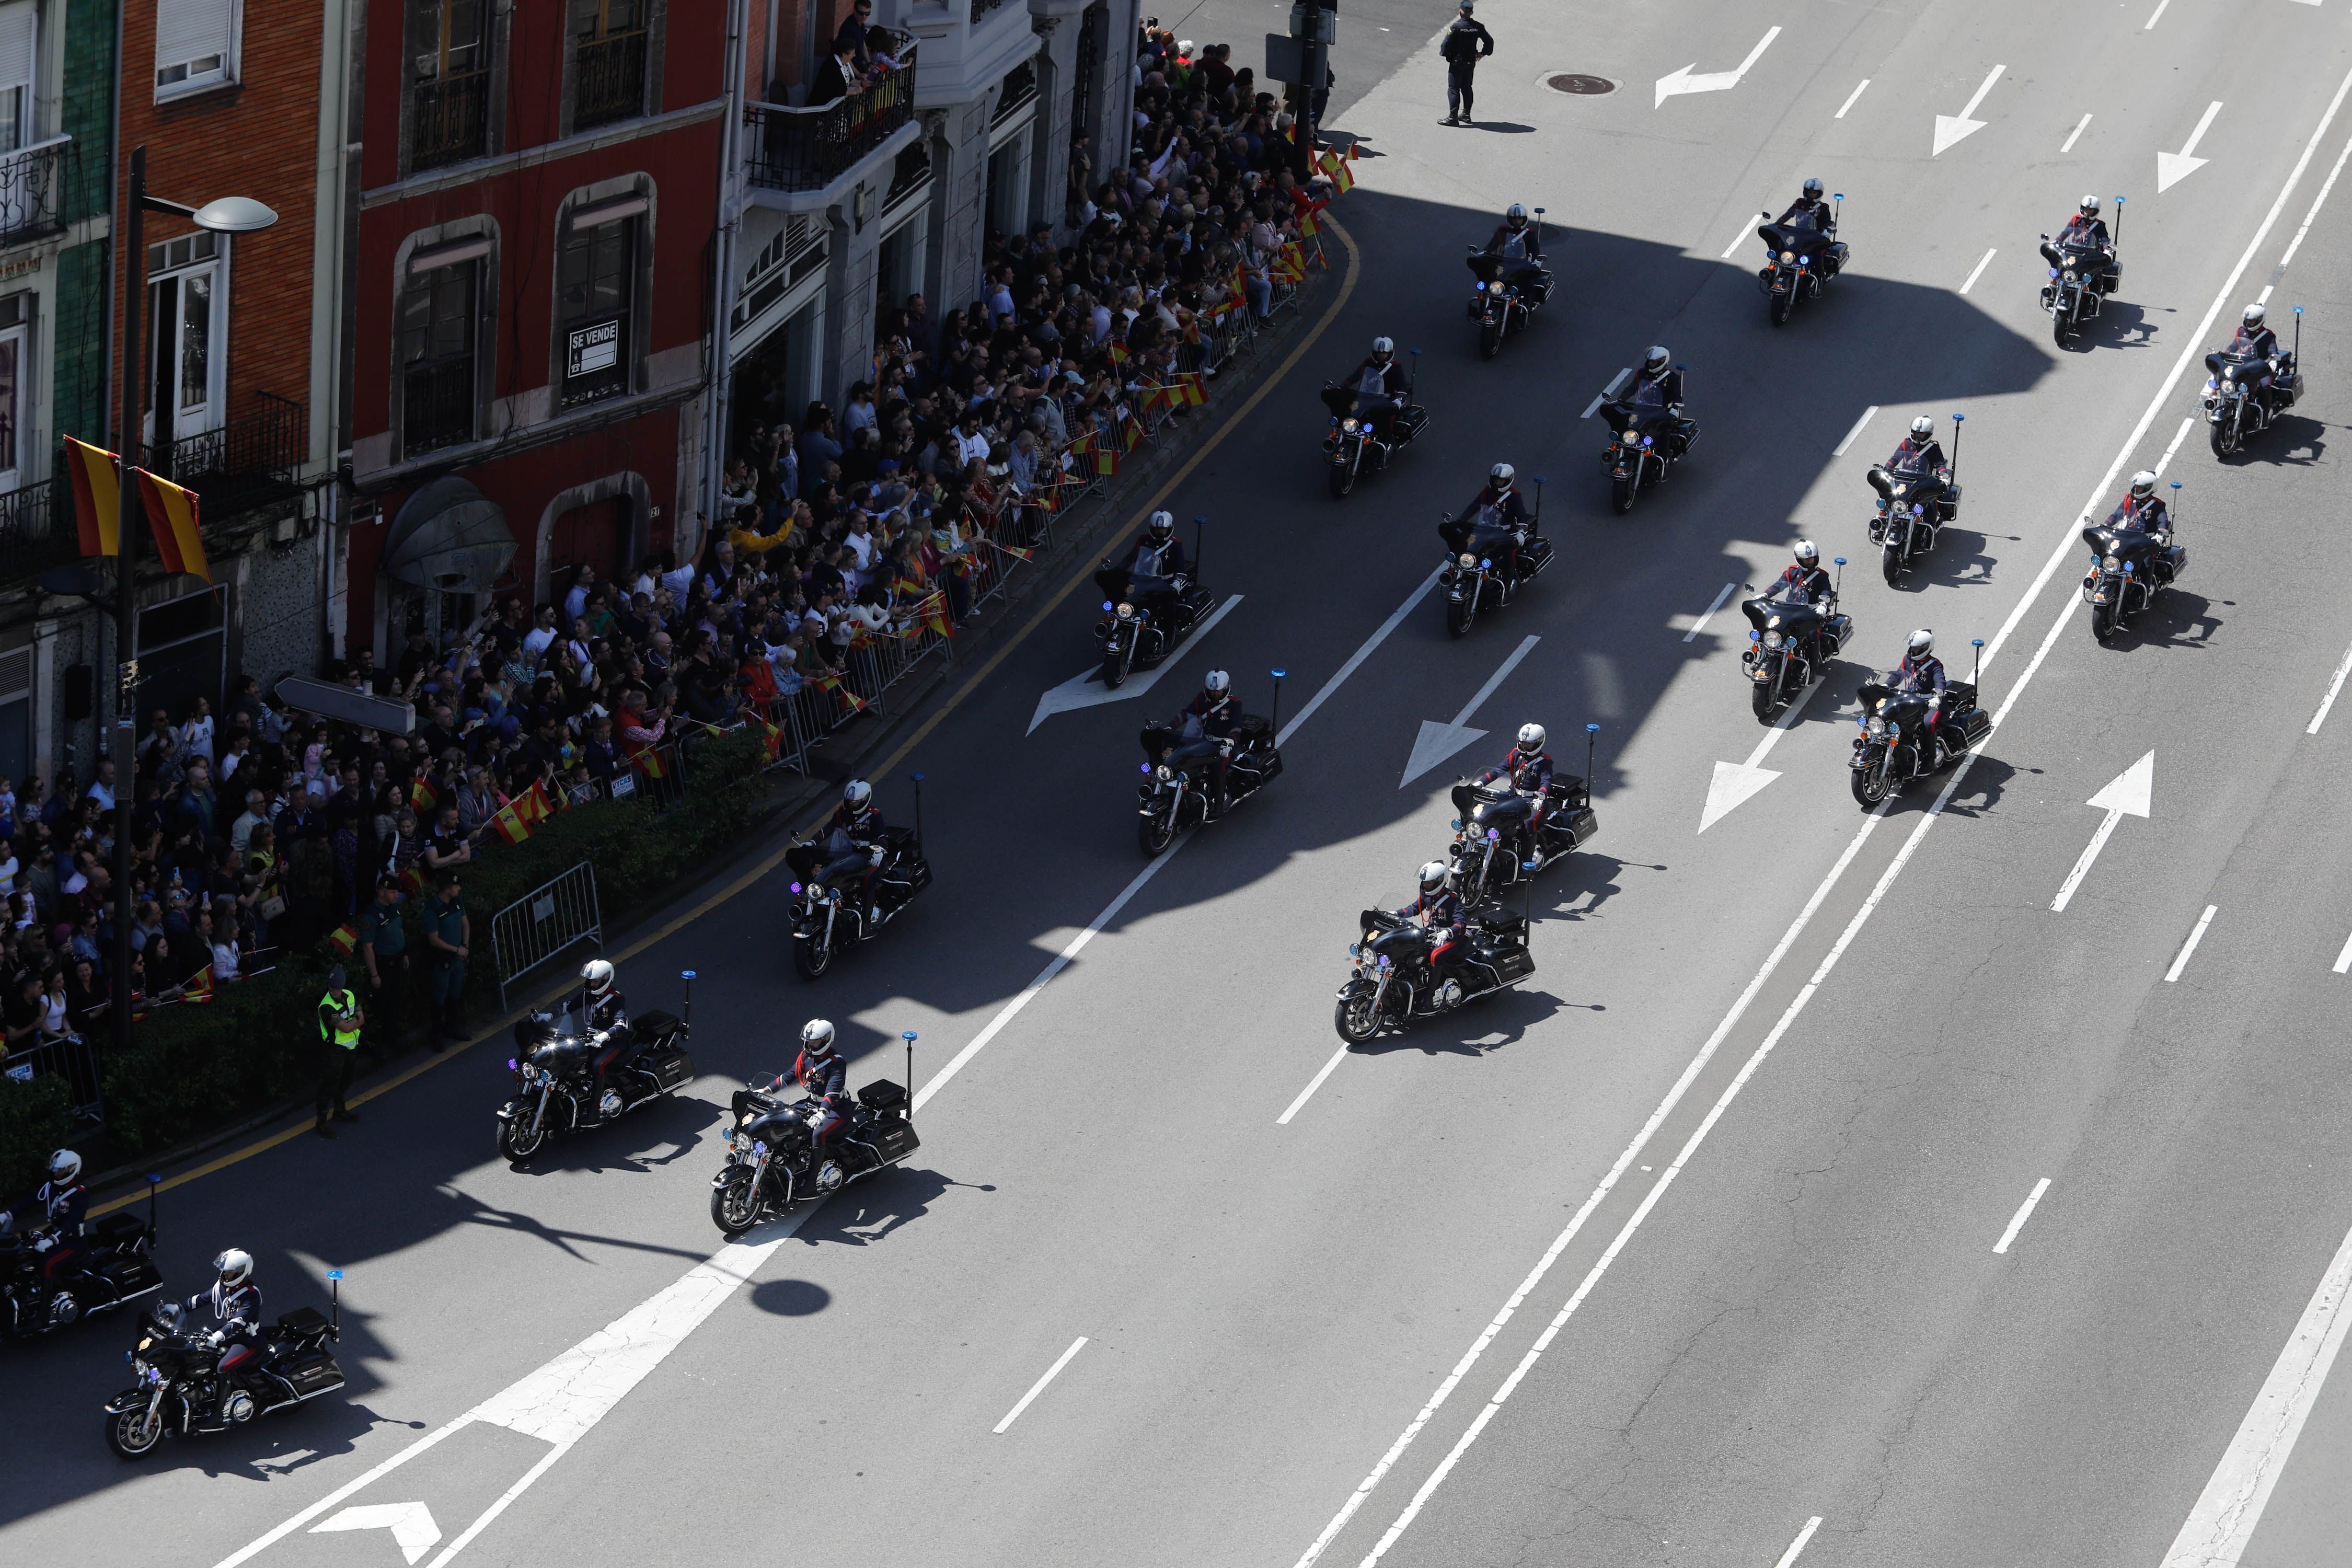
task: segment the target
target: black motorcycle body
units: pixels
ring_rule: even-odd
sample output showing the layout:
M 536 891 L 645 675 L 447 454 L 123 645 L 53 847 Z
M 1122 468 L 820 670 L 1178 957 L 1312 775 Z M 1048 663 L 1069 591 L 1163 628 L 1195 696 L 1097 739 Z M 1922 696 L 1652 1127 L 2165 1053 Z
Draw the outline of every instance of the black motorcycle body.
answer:
M 795 967 L 805 980 L 817 980 L 843 951 L 879 934 L 933 879 L 923 854 L 919 832 L 906 827 L 886 826 L 880 835 L 878 861 L 871 848 L 836 855 L 819 841 L 793 846 L 786 851 L 785 862 L 794 879 L 789 887 L 793 900 L 793 952 Z
M 1244 715 L 1238 721 L 1226 763 L 1225 798 L 1221 807 L 1215 800 L 1213 766 L 1220 742 L 1201 733 L 1197 723 L 1148 723 L 1139 737 L 1146 760 L 1141 765 L 1144 777 L 1139 786 L 1139 842 L 1146 856 L 1157 856 L 1167 848 L 1180 831 L 1222 816 L 1281 773 L 1283 764 L 1270 721 L 1259 715 Z
M 1641 490 L 1662 483 L 1698 437 L 1696 422 L 1685 422 L 1669 409 L 1652 405 L 1642 405 L 1622 397 L 1604 401 L 1601 409 L 1612 436 L 1600 458 L 1611 478 L 1612 508 L 1621 514 L 1630 511 Z
M 263 1415 L 279 1413 L 344 1386 L 344 1375 L 328 1346 L 340 1336 L 336 1322 L 308 1307 L 282 1316 L 274 1327 L 262 1330 L 258 1343 L 215 1344 L 210 1334 L 189 1326 L 178 1303 L 163 1302 L 141 1314 L 139 1340 L 127 1356 L 138 1382 L 104 1405 L 105 1439 L 118 1456 L 133 1461 L 154 1453 L 167 1435 L 187 1436 L 226 1431 Z
M 1510 332 L 1526 327 L 1549 294 L 1553 276 L 1538 260 L 1507 258 L 1488 254 L 1475 246 L 1465 260 L 1476 281 L 1467 311 L 1480 329 L 1479 348 L 1482 358 L 1493 359 Z
M 568 1008 L 559 1016 L 542 1010 L 518 1022 L 514 1028 L 515 1055 L 509 1064 L 515 1081 L 514 1092 L 497 1113 L 499 1150 L 510 1163 L 527 1160 L 554 1138 L 598 1129 L 670 1094 L 693 1079 L 687 1025 L 673 1015 L 657 1011 L 642 1014 L 624 1031 L 590 1032 L 580 1026 Z
M 1850 765 L 1853 793 L 1859 805 L 1873 808 L 1916 779 L 1938 772 L 1981 742 L 1991 727 L 1990 718 L 1977 706 L 1977 689 L 1971 683 L 1948 682 L 1931 726 L 1931 693 L 1898 690 L 1891 681 L 1872 679 L 1859 689 L 1864 709 Z
M 2303 381 L 2293 353 L 2282 351 L 2275 373 L 2265 360 L 2222 351 L 2208 354 L 2204 360 L 2210 373 L 2201 401 L 2211 448 L 2216 458 L 2235 454 L 2249 437 L 2267 428 L 2299 400 Z M 2261 384 L 2263 377 L 2269 377 L 2267 388 Z
M 885 1079 L 865 1085 L 831 1140 L 820 1149 L 815 1132 L 833 1113 L 818 1100 L 788 1093 L 782 1079 L 755 1082 L 733 1095 L 726 1163 L 713 1178 L 710 1205 L 713 1220 L 724 1235 L 738 1236 L 766 1216 L 784 1214 L 802 1202 L 823 1197 L 900 1162 L 919 1147 L 906 1088 Z
M 1963 489 L 1937 476 L 1892 472 L 1881 465 L 1873 465 L 1864 477 L 1880 500 L 1869 527 L 1869 538 L 1881 548 L 1883 574 L 1889 586 L 1895 585 L 1913 562 L 1932 551 L 1941 527 L 1958 519 Z
M 1758 273 L 1759 289 L 1767 296 L 1770 321 L 1775 326 L 1785 325 L 1799 300 L 1817 300 L 1824 285 L 1835 278 L 1848 260 L 1848 248 L 1824 231 L 1806 226 L 1767 222 L 1755 231 L 1768 247 L 1767 263 Z
M 2119 268 L 2110 268 L 2100 246 L 2061 240 L 2053 242 L 2045 235 L 2039 249 L 2048 267 L 2049 280 L 2041 290 L 2041 306 L 2053 316 L 2053 340 L 2062 348 L 2080 326 L 2099 317 L 2105 299 L 2112 294 L 2119 282 Z
M 1442 975 L 1431 959 L 1435 942 L 1431 932 L 1385 910 L 1365 910 L 1360 917 L 1360 942 L 1350 947 L 1351 970 L 1337 994 L 1334 1026 L 1350 1045 L 1362 1045 L 1386 1028 L 1400 1028 L 1415 1020 L 1440 1016 L 1526 980 L 1535 972 L 1527 945 L 1527 917 L 1490 901 L 1468 909 L 1465 936 Z
M 2094 555 L 2081 584 L 2084 600 L 2091 608 L 2091 629 L 2095 639 L 2103 642 L 2136 614 L 2151 605 L 2157 594 L 2175 581 L 2186 564 L 2186 548 L 2171 543 L 2169 531 L 2155 531 L 2090 523 L 2082 530 L 2082 538 Z
M 1447 631 L 1454 637 L 1465 636 L 1483 611 L 1501 608 L 1549 565 L 1552 557 L 1552 543 L 1535 531 L 1533 521 L 1523 542 L 1506 526 L 1447 515 L 1441 519 L 1438 531 L 1448 550 L 1438 584 L 1444 594 Z
M 1743 668 L 1750 687 L 1752 710 L 1760 721 L 1768 718 L 1828 672 L 1828 662 L 1852 639 L 1853 617 L 1838 613 L 1834 597 L 1822 605 L 1759 596 L 1743 602 L 1742 609 L 1751 625 L 1750 646 L 1742 655 Z
M 93 1221 L 86 1237 L 55 1238 L 46 1250 L 37 1246 L 41 1234 L 19 1237 L 11 1230 L 0 1232 L 0 1338 L 27 1338 L 51 1332 L 156 1292 L 163 1279 L 152 1256 L 152 1236 L 149 1223 L 120 1210 Z
M 1322 447 L 1332 496 L 1346 497 L 1360 476 L 1384 470 L 1392 458 L 1403 451 L 1428 426 L 1428 410 L 1412 402 L 1409 390 L 1404 397 L 1368 397 L 1348 387 L 1333 384 L 1322 389 L 1321 397 L 1330 412 L 1331 423 Z
M 1502 778 L 1488 782 L 1462 779 L 1452 787 L 1454 840 L 1449 851 L 1454 887 L 1468 902 L 1520 885 L 1575 851 L 1597 831 L 1597 816 L 1591 805 L 1586 781 L 1574 775 L 1555 774 L 1545 790 L 1545 816 L 1530 844 L 1528 827 L 1536 803 Z
M 1153 668 L 1180 646 L 1213 605 L 1213 595 L 1185 576 L 1158 576 L 1135 574 L 1108 560 L 1094 574 L 1094 581 L 1103 595 L 1104 616 L 1093 632 L 1102 646 L 1100 677 L 1107 689 L 1117 689 L 1133 670 Z

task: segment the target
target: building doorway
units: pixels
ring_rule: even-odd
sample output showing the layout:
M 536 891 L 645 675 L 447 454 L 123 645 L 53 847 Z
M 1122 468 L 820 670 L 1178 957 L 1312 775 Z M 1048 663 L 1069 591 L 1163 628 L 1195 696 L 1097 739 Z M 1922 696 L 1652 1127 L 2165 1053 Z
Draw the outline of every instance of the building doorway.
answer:
M 583 568 L 593 569 L 594 583 L 614 582 L 626 564 L 622 557 L 632 536 L 633 501 L 625 492 L 559 513 L 551 529 L 547 574 L 551 597 L 560 605 L 582 574 Z M 571 629 L 568 625 L 561 628 L 567 636 Z

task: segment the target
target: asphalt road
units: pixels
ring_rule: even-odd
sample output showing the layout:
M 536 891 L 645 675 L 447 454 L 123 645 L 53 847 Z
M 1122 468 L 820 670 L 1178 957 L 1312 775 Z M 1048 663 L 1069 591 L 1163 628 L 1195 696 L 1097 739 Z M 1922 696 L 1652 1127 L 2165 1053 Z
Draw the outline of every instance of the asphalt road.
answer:
M 1241 603 L 1146 695 L 1033 721 L 1040 695 L 1088 663 L 1083 589 L 917 749 L 936 884 L 884 942 L 809 987 L 790 974 L 777 884 L 723 902 L 624 964 L 637 1005 L 673 1005 L 678 970 L 698 969 L 694 1094 L 514 1171 L 491 1150 L 505 1052 L 477 1047 L 381 1100 L 333 1146 L 300 1139 L 179 1189 L 166 1202 L 163 1258 L 183 1289 L 227 1241 L 255 1249 L 277 1309 L 345 1269 L 347 1394 L 131 1468 L 103 1449 L 95 1408 L 121 1382 L 121 1324 L 8 1354 L 0 1552 L 22 1562 L 634 1563 L 755 1551 L 922 1564 L 2262 1564 L 2342 1560 L 2352 1374 L 2327 1377 L 2352 1196 L 2338 1154 L 2352 1111 L 2333 1013 L 2352 915 L 2348 706 L 2314 725 L 2352 641 L 2332 456 L 2351 292 L 2342 191 L 2314 208 L 2351 141 L 2352 36 L 2340 8 L 2280 1 L 1751 8 L 1487 3 L 1507 61 L 1481 72 L 1479 128 L 1446 129 L 1427 10 L 1334 112 L 1370 153 L 1342 209 L 1362 272 L 1332 330 L 1171 501 L 1209 519 L 1203 580 Z M 1599 722 L 1598 838 L 1537 891 L 1534 980 L 1455 1019 L 1339 1056 L 1328 1018 L 1359 907 L 1407 898 L 1412 866 L 1443 846 L 1454 768 L 1486 763 L 1530 717 L 1574 767 L 1583 724 Z M 729 1081 L 782 1064 L 803 1017 L 839 1022 L 866 1077 L 899 1074 L 898 1033 L 917 1030 L 924 1147 L 907 1168 L 724 1247 L 704 1215 Z M 1131 828 L 1136 727 L 1220 666 L 1257 709 L 1286 668 L 1286 774 L 1142 878 Z M 1960 675 L 1979 637 L 2000 727 L 1967 770 L 1865 816 L 1846 793 L 1855 684 L 1925 624 Z M 1559 562 L 1529 595 L 1456 643 L 1423 599 L 1335 683 L 1437 564 L 1433 522 L 1499 457 L 1541 476 Z M 1725 584 L 1763 581 L 1801 532 L 1849 557 L 1850 659 L 1778 731 L 1748 716 Z M 2159 459 L 2179 492 L 2190 573 L 2131 631 L 2096 647 L 2073 598 L 2077 515 Z M 1418 348 L 1430 437 L 1343 503 L 1323 496 L 1314 389 L 1381 331 Z M 2305 402 L 2238 460 L 2205 451 L 2194 353 L 2267 285 L 2275 314 L 2305 305 Z M 1612 517 L 1582 408 L 1657 341 L 1686 363 L 1704 439 L 1668 486 Z M 1876 578 L 1861 476 L 1916 413 L 1965 414 L 1963 516 L 1899 589 Z M 1844 193 L 1854 268 L 1785 329 L 1770 328 L 1738 233 L 1813 172 Z M 1455 258 L 1510 199 L 1545 204 L 1559 289 L 1542 322 L 1480 363 Z M 2130 196 L 2112 319 L 2062 352 L 2036 307 L 2036 241 L 2086 188 Z M 2063 912 L 2050 907 L 2103 816 L 2084 803 L 2152 751 L 2150 816 L 2122 817 Z M 1422 721 L 1458 720 L 1490 734 L 1401 789 Z M 1700 834 L 1717 763 L 1777 774 Z M 1730 73 L 1777 27 L 1735 86 L 1656 100 L 1669 72 Z M 1538 83 L 1557 70 L 1602 75 L 1618 91 L 1568 98 Z M 2181 150 L 2204 163 L 2158 194 L 2157 153 Z M 1982 123 L 1931 157 L 1937 114 Z

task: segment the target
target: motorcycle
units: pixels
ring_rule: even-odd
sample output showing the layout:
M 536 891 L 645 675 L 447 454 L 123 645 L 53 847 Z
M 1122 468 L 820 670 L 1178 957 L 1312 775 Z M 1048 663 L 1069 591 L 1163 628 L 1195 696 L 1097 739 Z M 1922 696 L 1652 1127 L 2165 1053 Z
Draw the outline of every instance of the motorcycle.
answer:
M 1351 972 L 1337 994 L 1334 1023 L 1340 1037 L 1352 1046 L 1366 1043 L 1386 1027 L 1402 1027 L 1412 1021 L 1440 1016 L 1526 980 L 1535 972 L 1527 944 L 1528 918 L 1489 901 L 1470 909 L 1458 968 L 1461 978 L 1438 976 L 1430 959 L 1435 939 L 1424 929 L 1385 910 L 1365 910 L 1360 917 L 1360 942 L 1350 946 Z
M 2275 370 L 2263 361 L 2220 351 L 2204 356 L 2210 374 L 2201 400 L 2211 447 L 2216 458 L 2225 458 L 2238 451 L 2247 437 L 2268 427 L 2298 401 L 2304 383 L 2298 369 L 2300 328 L 2304 307 L 2294 307 L 2294 345 L 2278 359 Z M 2265 371 L 2272 375 L 2266 396 L 2256 384 Z
M 2063 348 L 2081 323 L 2098 318 L 2105 297 L 2112 294 L 2119 283 L 2119 268 L 2108 268 L 2107 258 L 2096 246 L 2062 240 L 2053 242 L 2047 233 L 2041 236 L 2040 252 L 2048 266 L 2049 280 L 2039 293 L 2042 308 L 2052 314 L 2054 343 Z M 2117 224 L 2111 243 L 2118 248 L 2125 197 L 2116 196 Z
M 1467 313 L 1480 327 L 1479 348 L 1481 359 L 1493 359 L 1514 327 L 1526 327 L 1548 298 L 1552 286 L 1552 274 L 1537 259 L 1512 259 L 1488 254 L 1482 246 L 1470 246 L 1466 262 L 1475 280 Z M 1535 212 L 1537 242 L 1540 246 L 1542 207 Z
M 1978 707 L 1975 683 L 1948 682 L 1938 705 L 1928 693 L 1896 690 L 1891 681 L 1872 679 L 1861 686 L 1863 710 L 1850 765 L 1853 793 L 1857 803 L 1871 809 L 1916 779 L 1938 772 L 1981 742 L 1991 727 L 1991 719 Z M 1935 754 L 1920 758 L 1914 737 L 1927 737 Z M 1937 713 L 1937 723 L 1928 725 L 1930 711 Z
M 841 952 L 876 936 L 905 910 L 916 893 L 931 884 L 932 873 L 922 853 L 920 773 L 915 773 L 915 823 L 912 829 L 886 826 L 877 843 L 863 849 L 809 841 L 787 848 L 784 862 L 795 879 L 789 885 L 793 902 L 793 954 L 795 968 L 806 981 L 820 979 Z M 864 897 L 868 871 L 872 873 L 871 898 Z
M 1895 474 L 1874 463 L 1865 474 L 1865 481 L 1879 496 L 1877 509 L 1868 527 L 1869 538 L 1882 549 L 1882 572 L 1887 585 L 1895 587 L 1916 556 L 1923 556 L 1933 549 L 1941 527 L 1958 519 L 1963 493 L 1957 481 L 1959 433 L 1966 416 L 1954 414 L 1955 440 L 1948 479 L 1933 475 Z
M 688 1044 L 692 971 L 688 971 L 684 1017 L 659 1011 L 642 1013 L 629 1026 L 630 1040 L 615 1042 L 609 1032 L 590 1032 L 582 1026 L 568 1004 L 559 1014 L 540 1009 L 514 1026 L 515 1056 L 508 1060 L 515 1090 L 497 1112 L 499 1150 L 509 1162 L 520 1163 L 541 1150 L 552 1137 L 600 1128 L 674 1092 L 694 1077 Z
M 306 1307 L 280 1317 L 274 1328 L 262 1330 L 258 1345 L 220 1342 L 212 1332 L 189 1327 L 180 1303 L 159 1302 L 142 1314 L 138 1342 L 126 1355 L 137 1382 L 104 1405 L 106 1442 L 121 1459 L 135 1460 L 153 1454 L 168 1433 L 186 1436 L 230 1430 L 261 1415 L 275 1414 L 344 1387 L 345 1378 L 327 1342 L 339 1339 L 339 1268 L 327 1276 L 337 1293 L 330 1317 Z
M 1612 437 L 1600 459 L 1612 477 L 1612 506 L 1620 515 L 1630 511 L 1641 489 L 1664 482 L 1674 464 L 1682 459 L 1699 434 L 1694 421 L 1676 441 L 1664 426 L 1665 409 L 1617 397 L 1605 400 L 1601 409 Z
M 1410 446 L 1428 425 L 1428 410 L 1412 402 L 1413 386 L 1410 384 L 1401 398 L 1377 397 L 1366 404 L 1361 394 L 1347 386 L 1327 384 L 1320 395 L 1332 418 L 1323 447 L 1330 492 L 1337 499 L 1349 495 L 1360 474 L 1384 470 L 1391 458 Z M 1375 416 L 1384 414 L 1385 435 L 1374 435 Z M 1421 350 L 1411 351 L 1417 363 Z
M 1849 258 L 1848 247 L 1830 237 L 1836 221 L 1833 212 L 1831 232 L 1774 222 L 1769 210 L 1759 213 L 1766 220 L 1755 232 L 1768 247 L 1767 264 L 1758 271 L 1759 289 L 1768 296 L 1770 322 L 1775 326 L 1786 325 L 1799 299 L 1818 299 L 1823 286 L 1837 276 Z M 1833 194 L 1832 199 L 1842 212 L 1843 194 Z
M 1197 576 L 1139 574 L 1107 558 L 1093 576 L 1103 596 L 1103 617 L 1093 632 L 1102 646 L 1100 678 L 1107 689 L 1117 689 L 1133 670 L 1154 668 L 1181 644 L 1213 605 L 1213 596 L 1198 584 Z M 1195 574 L 1199 569 L 1201 532 L 1205 518 L 1196 517 Z
M 832 1142 L 821 1150 L 814 1134 L 834 1113 L 823 1101 L 808 1097 L 787 1098 L 785 1080 L 779 1074 L 763 1082 L 756 1079 L 733 1095 L 725 1163 L 711 1182 L 710 1213 L 720 1232 L 738 1237 L 767 1215 L 784 1213 L 803 1200 L 826 1196 L 846 1185 L 899 1163 L 919 1147 L 906 1087 L 880 1079 L 858 1090 L 856 1104 Z M 910 1083 L 913 1034 L 907 1036 Z
M 2151 605 L 2157 594 L 2176 581 L 2186 563 L 2186 548 L 2173 544 L 2171 530 L 2154 531 L 2090 523 L 2087 518 L 2081 536 L 2094 556 L 2081 585 L 2084 600 L 2091 607 L 2091 632 L 2103 644 L 2135 614 Z
M 1588 724 L 1588 776 L 1555 774 L 1545 788 L 1546 814 L 1529 857 L 1526 830 L 1535 805 L 1506 778 L 1487 781 L 1459 778 L 1450 792 L 1456 816 L 1450 825 L 1455 836 L 1449 851 L 1454 886 L 1467 901 L 1526 881 L 1577 849 L 1597 831 L 1597 816 L 1591 805 L 1588 782 L 1599 724 Z
M 1186 828 L 1220 818 L 1281 773 L 1283 761 L 1275 742 L 1276 729 L 1274 718 L 1245 714 L 1239 720 L 1227 760 L 1225 798 L 1221 805 L 1213 800 L 1212 758 L 1221 743 L 1203 734 L 1198 718 L 1189 714 L 1169 722 L 1146 724 L 1139 738 L 1146 760 L 1140 766 L 1145 778 L 1139 787 L 1139 844 L 1148 858 L 1159 855 Z M 1280 672 L 1276 672 L 1275 710 L 1277 713 Z
M 1744 601 L 1741 608 L 1751 624 L 1750 645 L 1741 658 L 1750 687 L 1752 710 L 1759 721 L 1767 720 L 1789 700 L 1827 672 L 1827 664 L 1853 637 L 1853 617 L 1837 613 L 1838 589 L 1835 585 L 1826 606 L 1759 596 Z M 1844 557 L 1835 557 L 1841 581 Z
M 86 1237 L 54 1237 L 49 1247 L 40 1247 L 41 1234 L 17 1235 L 12 1213 L 0 1209 L 0 1338 L 28 1338 L 50 1332 L 154 1293 L 162 1288 L 162 1275 L 153 1260 L 155 1177 L 151 1176 L 147 1219 L 120 1211 L 99 1217 Z
M 1496 523 L 1443 513 L 1437 529 L 1448 550 L 1439 581 L 1445 594 L 1446 627 L 1452 637 L 1465 637 L 1483 608 L 1507 605 L 1516 592 L 1541 573 L 1552 559 L 1552 544 L 1538 532 L 1542 479 L 1536 478 L 1537 500 L 1525 541 L 1518 541 L 1510 529 Z

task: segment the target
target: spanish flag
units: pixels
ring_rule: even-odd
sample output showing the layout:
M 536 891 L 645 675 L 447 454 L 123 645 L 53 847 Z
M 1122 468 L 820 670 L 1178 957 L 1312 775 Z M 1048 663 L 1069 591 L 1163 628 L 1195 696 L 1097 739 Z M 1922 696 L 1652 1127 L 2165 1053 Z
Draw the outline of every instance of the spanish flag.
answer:
M 63 438 L 74 498 L 76 520 L 80 552 L 85 555 L 119 555 L 120 481 L 120 460 L 117 455 L 68 437 Z
M 1300 213 L 1298 219 L 1298 231 L 1302 238 L 1315 236 L 1318 231 L 1319 226 L 1314 210 L 1307 210 Z
M 1130 358 L 1129 352 L 1124 342 L 1116 339 L 1109 341 L 1108 348 L 1108 356 L 1112 363 L 1124 365 Z
M 430 812 L 437 806 L 439 799 L 438 793 L 425 775 L 419 775 L 413 783 L 408 797 L 410 806 L 421 813 Z
M 656 780 L 667 777 L 667 770 L 656 747 L 648 746 L 635 754 L 631 760 L 633 765 L 649 778 Z M 534 785 L 535 790 L 540 786 Z
M 426 886 L 426 880 L 420 863 L 413 862 L 400 872 L 398 881 L 403 889 L 413 894 L 422 893 Z
M 844 684 L 839 675 L 829 672 L 809 676 L 806 683 L 831 692 L 844 708 L 853 712 L 863 711 L 867 705 Z
M 513 800 L 511 806 L 524 820 L 534 827 L 551 818 L 557 810 L 546 790 L 544 780 L 535 781 L 530 789 Z
M 195 574 L 210 584 L 212 576 L 200 537 L 198 496 L 189 489 L 142 469 L 137 469 L 142 501 L 156 542 L 159 556 L 168 573 Z
M 327 939 L 329 945 L 341 957 L 350 957 L 358 946 L 359 931 L 355 925 L 345 924 L 331 933 Z
M 770 763 L 778 761 L 783 731 L 780 726 L 764 719 L 754 719 L 763 733 L 763 750 L 765 758 Z
M 509 803 L 499 809 L 493 816 L 492 823 L 500 837 L 509 845 L 519 845 L 527 839 L 533 830 L 533 823 L 528 820 L 518 811 L 516 803 Z
M 215 980 L 212 965 L 207 964 L 183 985 L 182 1000 L 187 1002 L 208 1002 L 212 1000 Z

